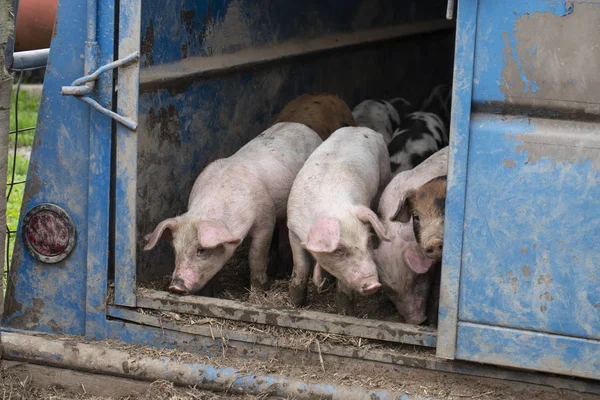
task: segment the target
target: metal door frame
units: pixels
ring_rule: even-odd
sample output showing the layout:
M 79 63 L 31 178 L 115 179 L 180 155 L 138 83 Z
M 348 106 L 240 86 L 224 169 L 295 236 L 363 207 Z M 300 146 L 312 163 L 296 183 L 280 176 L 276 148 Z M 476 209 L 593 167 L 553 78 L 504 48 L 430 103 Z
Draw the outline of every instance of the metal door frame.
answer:
M 486 124 L 486 129 L 496 129 L 500 126 L 503 132 L 528 132 L 535 128 L 537 118 L 527 115 L 529 110 L 523 110 L 524 118 L 515 117 L 505 121 L 501 115 L 475 113 L 472 109 L 472 99 L 479 0 L 461 0 L 458 9 L 453 91 L 450 151 L 446 205 L 445 238 L 441 284 L 439 321 L 436 354 L 440 358 L 470 361 L 594 379 L 599 379 L 600 366 L 597 362 L 600 351 L 600 341 L 586 338 L 489 324 L 482 322 L 459 321 L 461 277 L 463 258 L 467 180 L 470 140 L 473 127 Z M 566 13 L 571 14 L 573 5 L 565 1 Z

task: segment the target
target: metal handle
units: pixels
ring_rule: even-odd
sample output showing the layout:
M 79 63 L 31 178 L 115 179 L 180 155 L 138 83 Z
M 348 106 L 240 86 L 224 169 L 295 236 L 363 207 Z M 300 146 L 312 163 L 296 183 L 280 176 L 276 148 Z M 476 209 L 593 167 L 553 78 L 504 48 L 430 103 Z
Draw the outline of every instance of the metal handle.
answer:
M 101 113 L 114 119 L 125 126 L 130 130 L 135 131 L 137 127 L 137 122 L 127 117 L 122 116 L 114 112 L 103 107 L 98 103 L 87 95 L 91 93 L 94 87 L 86 84 L 86 83 L 95 82 L 101 74 L 109 70 L 124 66 L 136 61 L 139 60 L 140 54 L 138 50 L 128 56 L 105 65 L 99 68 L 91 74 L 77 79 L 69 86 L 63 86 L 61 92 L 64 95 L 72 95 L 89 105 Z
M 448 0 L 447 6 L 446 19 L 451 20 L 453 19 L 455 6 L 455 0 Z

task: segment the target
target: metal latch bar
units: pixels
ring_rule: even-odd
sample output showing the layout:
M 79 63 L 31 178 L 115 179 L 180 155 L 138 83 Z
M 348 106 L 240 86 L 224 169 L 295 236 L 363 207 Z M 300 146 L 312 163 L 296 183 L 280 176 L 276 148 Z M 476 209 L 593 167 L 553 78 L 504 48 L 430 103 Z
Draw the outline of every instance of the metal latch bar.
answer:
M 101 113 L 114 119 L 125 126 L 130 130 L 135 131 L 137 127 L 137 122 L 127 117 L 122 116 L 104 107 L 87 95 L 91 93 L 94 87 L 86 84 L 97 80 L 101 74 L 109 70 L 124 66 L 136 61 L 140 58 L 140 54 L 138 50 L 128 56 L 105 65 L 99 68 L 91 74 L 77 79 L 69 86 L 63 86 L 60 92 L 64 95 L 72 95 L 89 105 Z
M 455 7 L 455 1 L 457 0 L 448 0 L 447 7 L 446 15 L 446 19 L 451 20 L 453 19 Z

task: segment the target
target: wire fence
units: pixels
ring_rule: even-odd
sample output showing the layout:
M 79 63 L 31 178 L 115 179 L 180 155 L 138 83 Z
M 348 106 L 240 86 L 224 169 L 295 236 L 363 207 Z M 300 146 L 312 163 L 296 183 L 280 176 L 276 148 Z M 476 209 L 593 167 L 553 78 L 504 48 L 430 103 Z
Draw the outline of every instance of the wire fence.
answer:
M 6 195 L 7 210 L 12 198 L 15 194 L 15 188 L 21 185 L 26 185 L 27 179 L 16 179 L 18 151 L 20 144 L 20 134 L 27 132 L 35 131 L 36 126 L 31 126 L 21 127 L 19 120 L 19 98 L 21 94 L 21 87 L 27 71 L 44 70 L 45 66 L 23 70 L 12 70 L 18 76 L 14 98 L 14 103 L 10 106 L 14 108 L 14 129 L 9 131 L 9 135 L 14 137 L 14 142 L 8 154 L 8 167 L 10 172 L 7 176 Z M 6 226 L 6 247 L 5 254 L 6 260 L 4 273 L 7 277 L 10 270 L 11 258 L 11 249 L 13 248 L 18 226 L 11 228 L 7 217 Z

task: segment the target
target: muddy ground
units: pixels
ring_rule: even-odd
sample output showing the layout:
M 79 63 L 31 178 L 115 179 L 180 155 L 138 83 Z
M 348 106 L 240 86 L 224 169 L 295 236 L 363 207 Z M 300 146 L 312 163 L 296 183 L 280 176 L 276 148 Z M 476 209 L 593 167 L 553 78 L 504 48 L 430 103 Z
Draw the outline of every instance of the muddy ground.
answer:
M 89 393 L 82 381 L 73 389 L 73 382 L 67 385 L 59 381 L 49 386 L 36 384 L 36 376 L 13 373 L 12 368 L 3 367 L 0 377 L 0 390 L 3 400 L 64 400 L 68 399 L 81 400 L 217 400 L 225 399 L 240 400 L 273 400 L 282 398 L 271 396 L 267 393 L 255 395 L 240 395 L 222 392 L 213 392 L 190 387 L 175 387 L 172 383 L 165 381 L 157 381 L 145 384 L 145 388 L 138 393 L 125 396 L 95 396 Z M 498 399 L 515 400 L 519 399 L 530 400 L 585 400 L 600 399 L 600 397 L 544 387 L 535 387 L 528 385 L 482 378 L 476 379 L 448 374 L 438 373 L 436 378 L 424 370 L 422 374 L 398 374 L 396 384 L 404 388 L 403 392 L 415 399 L 429 398 L 444 400 L 479 399 L 484 400 Z M 380 383 L 391 377 L 387 376 L 363 377 L 358 377 Z M 138 381 L 132 381 L 139 385 Z
M 74 389 L 72 382 L 68 385 L 64 382 L 58 381 L 54 385 L 40 384 L 35 377 L 30 374 L 16 373 L 11 367 L 3 367 L 0 376 L 0 392 L 3 400 L 92 400 L 214 400 L 230 399 L 235 400 L 268 400 L 277 398 L 266 395 L 238 395 L 230 393 L 219 393 L 190 387 L 186 388 L 174 386 L 171 382 L 163 381 L 157 381 L 146 384 L 131 382 L 144 387 L 139 393 L 122 396 L 100 396 L 87 393 L 90 389 L 81 381 Z
M 180 362 L 195 363 L 208 363 L 219 368 L 235 368 L 244 375 L 281 376 L 310 383 L 331 384 L 368 390 L 387 390 L 407 395 L 414 399 L 424 398 L 446 400 L 478 399 L 483 400 L 501 399 L 514 400 L 520 399 L 533 400 L 599 400 L 600 396 L 586 394 L 547 387 L 514 382 L 398 366 L 392 367 L 376 363 L 368 364 L 354 362 L 350 359 L 326 360 L 324 364 L 305 362 L 300 351 L 292 356 L 263 360 L 224 356 L 204 357 L 178 350 L 133 345 L 114 340 L 106 340 L 101 342 L 94 342 L 96 346 L 127 352 L 134 357 L 166 358 Z M 146 386 L 135 395 L 94 397 L 90 395 L 92 385 L 106 385 L 102 383 L 96 384 L 96 380 L 107 379 L 100 375 L 85 374 L 86 382 L 79 376 L 65 378 L 61 375 L 46 376 L 46 389 L 41 389 L 35 384 L 41 377 L 28 371 L 17 373 L 18 364 L 10 369 L 3 368 L 0 389 L 3 393 L 3 399 L 129 399 L 133 400 L 164 399 L 274 399 L 269 392 L 252 395 L 237 396 L 232 393 L 222 393 L 199 390 L 195 388 L 176 388 L 167 382 L 157 382 Z M 78 337 L 53 335 L 52 338 L 77 343 L 83 340 Z
M 214 278 L 211 283 L 214 287 L 214 293 L 203 293 L 203 295 L 268 307 L 293 309 L 294 307 L 288 294 L 289 279 L 271 279 L 268 289 L 264 291 L 251 289 L 250 280 L 250 271 L 248 260 L 249 242 L 244 242 L 236 252 L 232 258 Z M 404 322 L 402 318 L 397 312 L 393 304 L 381 290 L 375 294 L 367 297 L 356 297 L 355 316 L 359 318 L 393 322 Z M 330 279 L 318 288 L 311 280 L 308 286 L 307 303 L 302 309 L 333 314 L 337 314 L 335 305 L 336 289 L 336 283 Z M 167 291 L 171 278 L 170 274 L 139 281 L 141 287 L 156 290 Z

